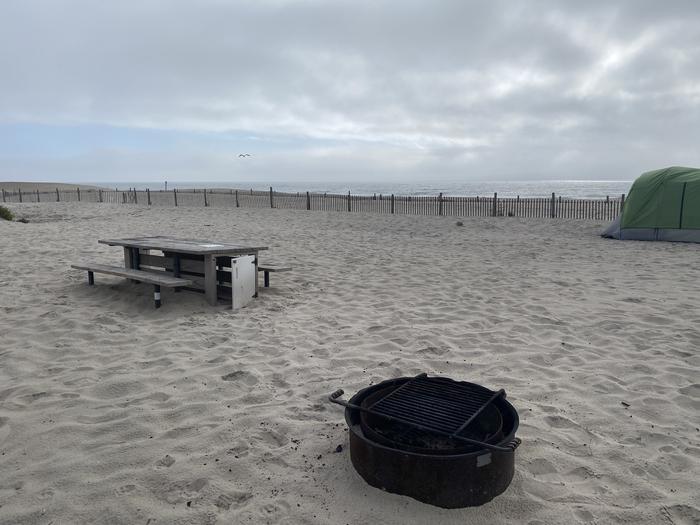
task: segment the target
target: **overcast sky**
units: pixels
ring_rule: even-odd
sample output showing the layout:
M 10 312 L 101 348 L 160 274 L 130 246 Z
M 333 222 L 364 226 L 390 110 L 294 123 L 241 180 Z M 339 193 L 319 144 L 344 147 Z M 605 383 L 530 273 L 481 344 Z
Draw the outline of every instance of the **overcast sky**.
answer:
M 642 171 L 672 165 L 700 166 L 700 0 L 473 1 L 331 1 L 121 0 L 117 1 L 1 0 L 0 5 L 0 180 L 135 181 L 297 180 L 372 181 L 591 179 L 632 179 Z

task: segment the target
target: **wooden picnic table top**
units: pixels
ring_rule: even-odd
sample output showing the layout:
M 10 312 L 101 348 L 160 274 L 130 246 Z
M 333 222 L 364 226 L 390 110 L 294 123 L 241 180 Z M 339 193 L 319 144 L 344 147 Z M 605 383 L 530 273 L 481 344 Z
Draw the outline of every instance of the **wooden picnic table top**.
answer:
M 265 246 L 254 245 L 238 242 L 220 242 L 207 240 L 183 239 L 164 236 L 151 236 L 147 237 L 138 237 L 115 239 L 102 239 L 97 242 L 113 246 L 120 246 L 145 249 L 153 249 L 168 252 L 181 253 L 199 255 L 236 255 L 254 253 L 260 251 L 269 249 Z

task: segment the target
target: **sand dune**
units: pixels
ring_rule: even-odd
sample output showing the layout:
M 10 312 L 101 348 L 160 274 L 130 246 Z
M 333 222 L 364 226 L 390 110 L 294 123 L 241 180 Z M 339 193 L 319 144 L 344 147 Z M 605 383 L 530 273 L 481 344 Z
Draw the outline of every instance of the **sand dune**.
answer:
M 598 238 L 601 222 L 468 217 L 461 228 L 448 218 L 243 209 L 161 208 L 55 203 L 8 205 L 29 224 L 0 222 L 0 332 L 0 523 L 283 523 L 287 524 L 522 523 L 700 523 L 700 264 L 700 245 L 611 241 Z M 327 394 L 342 386 L 348 393 L 382 379 L 426 371 L 504 388 L 522 417 L 515 478 L 507 491 L 492 502 L 476 509 L 444 510 L 371 488 L 353 471 L 346 448 L 347 434 L 340 408 L 325 401 Z M 98 237 L 157 234 L 226 240 L 257 239 L 271 246 L 263 257 L 293 264 L 294 272 L 272 276 L 272 287 L 241 312 L 209 307 L 199 294 L 163 292 L 164 308 L 153 310 L 150 289 L 107 276 L 97 276 L 97 286 L 88 288 L 83 274 L 68 267 L 81 259 L 122 264 L 120 250 L 97 244 Z

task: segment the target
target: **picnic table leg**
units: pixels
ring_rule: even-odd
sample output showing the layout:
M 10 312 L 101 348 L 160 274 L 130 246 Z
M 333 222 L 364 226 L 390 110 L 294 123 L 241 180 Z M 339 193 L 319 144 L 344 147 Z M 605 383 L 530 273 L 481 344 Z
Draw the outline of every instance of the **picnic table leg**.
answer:
M 161 307 L 161 289 L 160 285 L 154 285 L 154 295 L 155 307 L 156 309 Z
M 264 287 L 268 288 L 269 286 L 269 271 L 264 271 Z
M 180 277 L 181 275 L 181 263 L 179 254 L 173 254 L 173 276 L 176 277 Z M 174 291 L 176 293 L 180 292 L 180 288 L 175 286 Z
M 132 269 L 134 268 L 133 263 L 133 253 L 131 248 L 129 247 L 124 247 L 124 254 L 125 268 L 128 269 Z M 132 279 L 128 279 L 129 282 L 135 283 L 138 282 Z
M 258 296 L 259 285 L 258 272 L 258 255 L 259 254 L 255 253 L 254 266 L 255 266 L 254 270 L 255 276 L 255 292 L 254 297 L 257 298 Z
M 94 274 L 92 271 L 88 271 L 88 284 L 90 285 L 94 285 Z
M 140 269 L 140 252 L 139 248 L 131 248 L 131 260 L 132 268 L 138 270 Z M 134 283 L 139 283 L 141 282 L 137 280 L 133 280 Z
M 205 291 L 205 295 L 207 302 L 211 305 L 217 305 L 217 277 L 216 256 L 212 255 L 204 255 L 204 269 Z

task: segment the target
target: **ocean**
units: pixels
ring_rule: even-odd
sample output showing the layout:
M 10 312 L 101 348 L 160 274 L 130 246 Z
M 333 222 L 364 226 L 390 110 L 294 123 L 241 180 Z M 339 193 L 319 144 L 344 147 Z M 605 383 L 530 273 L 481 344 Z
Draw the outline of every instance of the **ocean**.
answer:
M 197 181 L 171 182 L 167 184 L 167 189 L 204 188 L 228 188 L 262 190 L 268 190 L 271 185 L 274 191 L 295 193 L 304 192 L 346 194 L 350 191 L 354 195 L 391 195 L 429 196 L 441 193 L 447 196 L 492 196 L 495 192 L 502 197 L 547 197 L 554 193 L 558 196 L 583 199 L 592 198 L 618 197 L 622 194 L 628 194 L 632 181 L 552 180 L 539 181 L 508 181 L 474 182 L 467 181 L 391 183 L 371 182 L 273 182 L 247 181 Z M 147 187 L 152 190 L 165 189 L 165 182 L 120 183 L 94 182 L 95 185 L 124 189 L 133 188 L 144 191 Z

